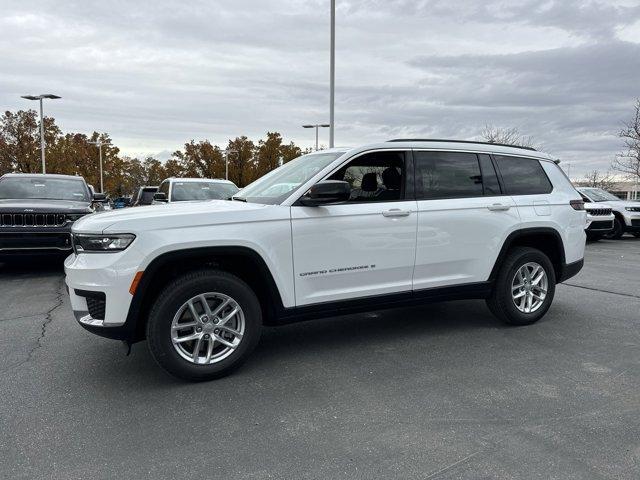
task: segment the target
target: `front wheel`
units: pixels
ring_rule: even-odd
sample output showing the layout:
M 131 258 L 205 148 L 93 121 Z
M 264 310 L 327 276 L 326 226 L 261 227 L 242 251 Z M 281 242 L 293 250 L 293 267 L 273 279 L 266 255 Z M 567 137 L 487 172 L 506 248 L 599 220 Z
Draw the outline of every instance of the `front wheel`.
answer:
M 261 309 L 256 295 L 248 285 L 237 277 L 226 272 L 214 270 L 200 270 L 183 275 L 164 288 L 158 297 L 150 313 L 147 325 L 147 340 L 152 355 L 159 365 L 172 375 L 183 379 L 195 381 L 209 380 L 227 375 L 245 361 L 259 340 L 262 322 Z
M 619 217 L 615 217 L 614 220 L 614 224 L 613 229 L 605 234 L 604 235 L 605 238 L 610 239 L 619 239 L 623 236 L 624 232 L 624 227 L 622 223 L 618 218 Z
M 526 325 L 534 323 L 544 316 L 551 304 L 555 293 L 555 272 L 549 258 L 539 250 L 527 247 L 516 247 L 511 250 L 503 262 L 496 278 L 491 296 L 487 300 L 487 304 L 494 315 L 506 323 L 513 325 Z

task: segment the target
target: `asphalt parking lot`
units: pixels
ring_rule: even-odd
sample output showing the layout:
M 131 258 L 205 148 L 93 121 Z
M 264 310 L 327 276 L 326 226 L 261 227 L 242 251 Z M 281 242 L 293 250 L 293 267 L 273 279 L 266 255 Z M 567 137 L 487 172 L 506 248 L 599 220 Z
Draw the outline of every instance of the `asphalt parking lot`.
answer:
M 128 358 L 119 343 L 93 336 L 76 325 L 70 311 L 60 266 L 41 264 L 18 268 L 0 267 L 0 478 L 58 479 L 117 478 L 234 478 L 321 479 L 331 478 L 472 479 L 485 478 L 640 479 L 640 240 L 630 237 L 620 241 L 603 241 L 588 245 L 584 270 L 559 288 L 549 314 L 535 326 L 517 328 L 501 326 L 480 301 L 457 302 L 323 320 L 266 330 L 254 355 L 239 372 L 222 380 L 192 385 L 168 377 L 154 363 L 144 343 L 135 345 Z

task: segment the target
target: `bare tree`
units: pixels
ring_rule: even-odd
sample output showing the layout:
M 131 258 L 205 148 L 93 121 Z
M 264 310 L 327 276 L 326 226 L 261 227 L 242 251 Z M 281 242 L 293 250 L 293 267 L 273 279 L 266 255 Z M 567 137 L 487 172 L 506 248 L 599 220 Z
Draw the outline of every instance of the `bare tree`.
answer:
M 640 181 L 640 98 L 636 100 L 634 108 L 635 111 L 631 121 L 624 124 L 623 128 L 617 135 L 623 139 L 625 149 L 622 153 L 618 154 L 612 164 L 613 169 L 636 181 Z
M 490 125 L 486 125 L 481 134 L 481 135 L 485 142 L 535 148 L 535 143 L 532 137 L 522 135 L 517 128 L 503 128 Z
M 606 190 L 611 190 L 614 186 L 616 182 L 615 177 L 608 171 L 602 173 L 597 170 L 593 170 L 586 175 L 582 181 L 578 182 L 581 186 L 595 187 L 600 188 Z

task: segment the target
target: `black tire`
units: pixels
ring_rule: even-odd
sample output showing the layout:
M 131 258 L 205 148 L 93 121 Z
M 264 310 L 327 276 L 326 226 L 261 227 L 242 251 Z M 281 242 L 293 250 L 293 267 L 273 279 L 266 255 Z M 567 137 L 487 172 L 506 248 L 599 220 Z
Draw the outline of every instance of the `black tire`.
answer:
M 241 365 L 248 357 L 259 341 L 262 325 L 262 315 L 259 301 L 252 289 L 243 281 L 234 275 L 218 270 L 199 270 L 185 274 L 166 286 L 158 296 L 151 310 L 147 324 L 147 337 L 149 348 L 153 357 L 162 368 L 173 376 L 190 381 L 206 381 L 226 376 Z M 194 296 L 209 292 L 217 292 L 233 298 L 242 309 L 245 323 L 243 336 L 235 350 L 227 357 L 214 364 L 194 364 L 180 356 L 174 347 L 171 338 L 171 326 L 174 316 L 185 302 Z
M 594 242 L 599 240 L 604 236 L 600 233 L 586 232 L 587 240 L 590 241 L 594 241 Z
M 486 301 L 489 308 L 494 315 L 504 322 L 511 325 L 528 325 L 537 321 L 545 315 L 552 303 L 555 292 L 556 277 L 552 263 L 544 253 L 536 249 L 527 247 L 515 247 L 509 251 L 498 272 L 491 295 Z M 525 313 L 518 310 L 512 297 L 512 282 L 517 271 L 528 262 L 534 262 L 540 265 L 546 272 L 548 284 L 547 293 L 542 305 L 532 313 Z
M 624 227 L 622 223 L 617 216 L 614 219 L 614 227 L 611 231 L 604 234 L 604 237 L 608 239 L 619 239 L 623 236 L 624 232 Z

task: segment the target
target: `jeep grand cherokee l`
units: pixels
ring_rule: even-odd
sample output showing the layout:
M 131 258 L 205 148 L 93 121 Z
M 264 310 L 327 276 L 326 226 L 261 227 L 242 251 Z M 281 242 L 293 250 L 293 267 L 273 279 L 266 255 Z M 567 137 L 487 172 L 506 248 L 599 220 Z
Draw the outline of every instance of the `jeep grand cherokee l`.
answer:
M 305 155 L 274 170 L 237 193 L 231 201 L 188 202 L 106 213 L 82 219 L 73 227 L 74 253 L 64 263 L 74 317 L 84 328 L 96 334 L 132 343 L 146 338 L 153 357 L 169 373 L 187 380 L 206 380 L 227 374 L 243 362 L 259 340 L 261 327 L 307 319 L 450 299 L 484 299 L 495 316 L 512 325 L 527 325 L 540 319 L 551 306 L 557 284 L 578 273 L 583 263 L 586 218 L 582 198 L 550 156 L 530 149 L 460 141 L 404 140 L 346 149 L 331 149 Z
M 83 177 L 47 174 L 5 174 L 0 179 L 0 261 L 13 260 L 20 255 L 67 255 L 72 252 L 71 237 L 71 225 L 78 219 L 92 212 L 91 204 L 92 198 Z

